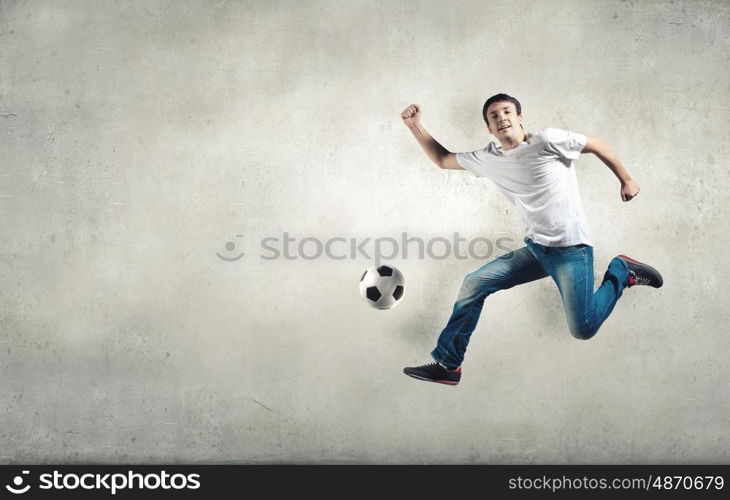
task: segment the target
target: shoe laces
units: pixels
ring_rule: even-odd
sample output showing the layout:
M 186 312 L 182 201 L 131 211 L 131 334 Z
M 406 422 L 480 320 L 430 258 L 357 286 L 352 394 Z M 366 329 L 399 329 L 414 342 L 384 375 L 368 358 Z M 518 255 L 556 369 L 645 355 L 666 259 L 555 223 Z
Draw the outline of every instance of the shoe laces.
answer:
M 443 365 L 437 362 L 431 362 L 433 363 L 429 363 L 422 365 L 421 365 L 416 368 L 427 369 L 431 369 L 429 370 L 438 369 L 445 370 L 450 372 L 456 370 L 451 370 L 446 367 Z
M 651 278 L 645 276 L 639 275 L 632 271 L 629 271 L 629 286 L 640 285 L 651 285 Z

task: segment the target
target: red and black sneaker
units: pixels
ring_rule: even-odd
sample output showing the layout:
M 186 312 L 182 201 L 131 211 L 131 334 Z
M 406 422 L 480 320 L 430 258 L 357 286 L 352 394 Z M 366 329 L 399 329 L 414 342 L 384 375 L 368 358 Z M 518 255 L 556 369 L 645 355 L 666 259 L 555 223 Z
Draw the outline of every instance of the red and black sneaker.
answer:
M 414 367 L 407 367 L 402 371 L 409 376 L 421 380 L 439 383 L 449 385 L 458 385 L 461 375 L 461 367 L 451 370 L 438 363 L 432 363 Z
M 656 288 L 660 288 L 663 284 L 663 279 L 660 273 L 652 267 L 636 260 L 625 255 L 618 255 L 617 257 L 623 260 L 627 263 L 629 270 L 629 281 L 628 288 L 637 285 L 646 285 Z

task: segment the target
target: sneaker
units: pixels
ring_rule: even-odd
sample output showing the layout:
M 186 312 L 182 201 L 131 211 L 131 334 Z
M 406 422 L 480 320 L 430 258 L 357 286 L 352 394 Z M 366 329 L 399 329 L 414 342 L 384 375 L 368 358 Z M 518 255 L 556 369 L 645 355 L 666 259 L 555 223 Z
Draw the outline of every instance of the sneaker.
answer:
M 629 270 L 629 281 L 628 288 L 637 285 L 646 285 L 656 288 L 660 288 L 663 284 L 663 279 L 659 272 L 650 266 L 640 262 L 625 255 L 618 255 L 618 257 L 627 263 Z
M 414 367 L 407 367 L 402 371 L 409 376 L 421 380 L 450 385 L 456 385 L 459 383 L 461 375 L 461 367 L 451 370 L 446 369 L 444 366 L 438 363 L 432 363 Z

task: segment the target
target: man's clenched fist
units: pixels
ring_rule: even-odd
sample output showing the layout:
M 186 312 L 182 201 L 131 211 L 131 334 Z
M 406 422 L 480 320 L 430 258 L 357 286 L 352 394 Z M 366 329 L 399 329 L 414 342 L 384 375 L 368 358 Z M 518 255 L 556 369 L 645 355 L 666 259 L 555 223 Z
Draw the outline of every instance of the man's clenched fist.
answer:
M 640 190 L 639 184 L 631 179 L 626 182 L 622 183 L 621 190 L 621 197 L 624 202 L 629 201 L 637 196 Z
M 418 124 L 420 120 L 420 108 L 417 104 L 413 104 L 402 110 L 401 117 L 403 121 L 406 125 L 410 127 L 414 126 Z

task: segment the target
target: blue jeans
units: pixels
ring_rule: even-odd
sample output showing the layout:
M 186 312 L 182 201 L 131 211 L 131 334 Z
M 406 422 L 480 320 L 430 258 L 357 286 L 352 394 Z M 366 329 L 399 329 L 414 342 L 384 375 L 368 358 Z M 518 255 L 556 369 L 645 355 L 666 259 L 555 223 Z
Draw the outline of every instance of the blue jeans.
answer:
M 586 340 L 592 338 L 609 315 L 628 284 L 628 266 L 622 259 L 614 258 L 610 263 L 599 288 L 594 293 L 593 262 L 593 246 L 579 245 L 567 247 L 546 247 L 525 238 L 526 246 L 495 259 L 465 277 L 451 316 L 446 326 L 440 335 L 432 355 L 434 359 L 452 369 L 461 365 L 470 337 L 476 326 L 486 297 L 498 291 L 550 276 L 556 283 L 564 304 L 569 330 L 574 337 Z

